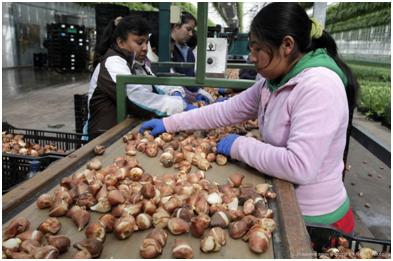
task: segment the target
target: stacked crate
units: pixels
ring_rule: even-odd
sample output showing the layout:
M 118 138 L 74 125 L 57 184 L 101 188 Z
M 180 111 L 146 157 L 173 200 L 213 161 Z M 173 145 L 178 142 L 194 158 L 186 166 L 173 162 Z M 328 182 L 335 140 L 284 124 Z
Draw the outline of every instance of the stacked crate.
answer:
M 86 62 L 89 45 L 86 30 L 84 26 L 75 25 L 60 23 L 47 24 L 47 37 L 46 46 L 48 49 L 48 67 L 61 72 L 80 72 L 86 70 Z

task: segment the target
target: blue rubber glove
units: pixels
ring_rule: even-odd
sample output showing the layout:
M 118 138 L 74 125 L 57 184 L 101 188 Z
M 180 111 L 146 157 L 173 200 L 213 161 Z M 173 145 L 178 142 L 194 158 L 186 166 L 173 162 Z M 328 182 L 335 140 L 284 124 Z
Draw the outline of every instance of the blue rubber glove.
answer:
M 185 107 L 184 111 L 194 110 L 192 109 L 196 109 L 199 108 L 191 104 L 187 103 L 186 108 Z
M 218 89 L 218 93 L 221 95 L 225 95 L 226 93 L 226 88 L 222 88 L 222 87 Z
M 215 102 L 222 102 L 228 99 L 227 97 L 220 97 L 216 99 Z
M 221 139 L 217 145 L 217 153 L 222 154 L 226 156 L 230 156 L 231 149 L 233 142 L 240 136 L 236 134 L 230 134 Z
M 156 136 L 164 132 L 166 132 L 166 130 L 162 119 L 153 119 L 142 123 L 141 127 L 139 131 L 141 133 L 142 133 L 147 129 L 151 129 L 151 135 L 155 137 Z
M 206 103 L 204 104 L 209 104 L 210 102 L 210 100 L 205 96 L 201 94 L 199 94 L 195 97 L 195 101 L 202 101 Z
M 173 92 L 171 96 L 177 96 L 183 98 L 182 94 L 180 93 L 182 92 L 176 91 L 174 92 Z

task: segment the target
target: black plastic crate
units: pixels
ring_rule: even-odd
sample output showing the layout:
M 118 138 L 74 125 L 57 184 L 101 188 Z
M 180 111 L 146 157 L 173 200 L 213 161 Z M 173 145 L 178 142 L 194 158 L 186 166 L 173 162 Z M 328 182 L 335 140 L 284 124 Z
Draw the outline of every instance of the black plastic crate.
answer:
M 41 130 L 33 129 L 29 129 L 17 128 L 13 126 L 6 122 L 3 122 L 2 126 L 3 130 L 11 134 L 19 134 L 24 136 L 24 141 L 38 144 L 43 145 L 52 144 L 58 148 L 63 150 L 66 152 L 63 154 L 67 155 L 71 152 L 81 147 L 81 146 L 87 142 L 81 139 L 83 135 L 79 133 L 75 133 L 61 132 Z
M 74 104 L 75 120 L 75 124 L 76 132 L 79 133 L 83 133 L 83 127 L 88 118 L 88 95 L 86 94 L 75 94 L 74 97 Z
M 25 155 L 19 155 L 3 153 L 2 160 L 3 192 L 13 186 L 26 179 L 26 175 L 30 169 L 30 160 L 38 160 L 41 164 L 41 170 L 45 169 L 49 164 L 56 160 L 63 158 L 82 146 L 84 144 L 88 142 L 82 139 L 83 135 L 76 133 L 58 132 L 33 129 L 27 129 L 17 128 L 3 121 L 2 126 L 2 131 L 11 134 L 19 134 L 24 136 L 24 142 L 29 143 L 39 144 L 42 146 L 52 144 L 58 148 L 64 150 L 64 153 L 52 153 L 44 154 L 38 157 L 34 157 Z
M 24 181 L 28 179 L 27 175 L 30 170 L 30 162 L 35 160 L 40 162 L 40 171 L 41 171 L 48 167 L 52 163 L 57 160 L 62 158 L 65 156 L 53 154 L 47 154 L 41 157 L 35 157 L 18 155 L 3 153 L 2 156 L 2 194 L 6 193 L 12 189 L 15 186 Z
M 328 225 L 324 225 L 307 223 L 306 225 L 312 244 L 313 249 L 319 253 L 323 253 L 323 249 L 327 249 L 338 246 L 338 238 L 343 237 L 347 239 L 349 243 L 349 247 L 352 251 L 356 252 L 362 247 L 366 246 L 372 248 L 380 253 L 385 252 L 391 253 L 391 240 L 384 240 L 365 237 L 360 237 L 344 233 Z

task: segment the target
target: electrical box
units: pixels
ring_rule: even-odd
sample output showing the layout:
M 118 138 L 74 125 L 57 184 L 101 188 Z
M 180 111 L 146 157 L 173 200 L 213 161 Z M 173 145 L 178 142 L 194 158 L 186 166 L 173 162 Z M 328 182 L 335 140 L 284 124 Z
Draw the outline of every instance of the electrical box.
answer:
M 227 38 L 207 38 L 206 59 L 206 75 L 212 77 L 225 77 L 226 64 L 227 60 Z

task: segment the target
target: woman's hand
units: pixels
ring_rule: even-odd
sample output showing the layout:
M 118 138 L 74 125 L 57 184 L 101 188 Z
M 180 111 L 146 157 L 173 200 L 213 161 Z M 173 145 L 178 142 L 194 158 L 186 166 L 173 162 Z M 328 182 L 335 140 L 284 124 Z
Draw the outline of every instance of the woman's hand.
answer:
M 191 110 L 199 108 L 191 104 L 187 103 L 185 108 L 184 111 L 188 111 Z
M 153 119 L 142 123 L 141 127 L 139 131 L 141 133 L 148 129 L 151 129 L 151 135 L 155 137 L 156 136 L 164 132 L 166 132 L 166 130 L 162 119 Z
M 222 154 L 229 157 L 230 156 L 231 148 L 233 144 L 233 142 L 240 136 L 236 134 L 230 134 L 221 139 L 217 145 L 217 153 Z
M 195 99 L 195 101 L 203 101 L 206 105 L 210 103 L 210 102 L 209 98 L 201 94 L 198 94 Z

